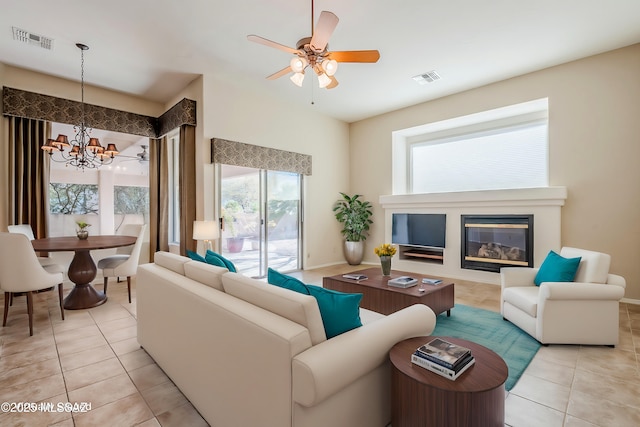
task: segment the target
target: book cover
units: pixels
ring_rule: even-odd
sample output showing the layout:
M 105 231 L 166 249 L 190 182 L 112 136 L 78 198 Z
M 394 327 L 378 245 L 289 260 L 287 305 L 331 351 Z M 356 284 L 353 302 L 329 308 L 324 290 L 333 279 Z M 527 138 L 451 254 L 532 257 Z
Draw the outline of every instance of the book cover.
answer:
M 470 354 L 470 349 L 460 346 L 439 338 L 437 338 L 419 347 L 417 351 L 421 353 L 427 358 L 434 360 L 434 359 L 441 364 L 451 369 L 458 363 L 468 354 Z
M 394 279 L 389 280 L 388 283 L 389 286 L 393 286 L 398 287 L 405 288 L 416 285 L 418 281 L 415 278 L 407 276 L 401 276 Z
M 341 277 L 358 281 L 365 280 L 368 278 L 366 275 L 356 274 L 345 274 Z
M 422 281 L 423 285 L 424 284 L 436 285 L 442 283 L 442 280 L 438 279 L 423 278 Z
M 465 364 L 461 365 L 460 369 L 456 372 L 446 368 L 438 364 L 425 359 L 420 357 L 415 354 L 412 354 L 411 361 L 414 364 L 418 366 L 440 375 L 448 379 L 453 380 L 457 379 L 460 375 L 467 371 L 475 362 L 475 358 L 471 357 Z
M 468 354 L 464 357 L 454 366 L 448 364 L 444 364 L 439 360 L 435 358 L 426 357 L 423 353 L 417 351 L 413 354 L 419 357 L 430 362 L 430 363 L 434 363 L 445 368 L 454 373 L 456 373 L 466 365 L 473 356 L 471 353 Z

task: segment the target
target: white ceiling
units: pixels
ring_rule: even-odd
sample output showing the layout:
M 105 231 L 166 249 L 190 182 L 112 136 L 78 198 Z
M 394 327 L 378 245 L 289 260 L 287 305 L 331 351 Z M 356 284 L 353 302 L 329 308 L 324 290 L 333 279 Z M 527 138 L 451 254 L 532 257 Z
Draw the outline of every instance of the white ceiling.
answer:
M 264 78 L 288 65 L 290 54 L 247 41 L 246 35 L 255 34 L 291 47 L 301 38 L 311 35 L 311 0 L 116 0 L 89 2 L 85 0 L 0 0 L 0 62 L 76 80 L 80 77 L 80 52 L 74 44 L 79 41 L 91 47 L 85 55 L 85 81 L 91 84 L 144 97 L 153 101 L 166 102 L 199 75 L 232 76 L 248 88 L 270 92 L 280 98 L 348 122 L 357 120 L 562 63 L 640 42 L 640 0 L 396 0 L 315 0 L 315 19 L 323 9 L 334 12 L 341 20 L 329 42 L 329 50 L 379 49 L 382 58 L 375 64 L 340 64 L 336 77 L 341 84 L 333 90 L 317 89 L 317 80 L 308 74 L 302 89 L 295 86 L 285 77 L 270 82 Z M 50 51 L 13 41 L 12 26 L 54 39 L 54 48 Z M 427 85 L 418 85 L 411 77 L 435 69 L 443 79 Z M 84 99 L 91 102 L 89 90 Z

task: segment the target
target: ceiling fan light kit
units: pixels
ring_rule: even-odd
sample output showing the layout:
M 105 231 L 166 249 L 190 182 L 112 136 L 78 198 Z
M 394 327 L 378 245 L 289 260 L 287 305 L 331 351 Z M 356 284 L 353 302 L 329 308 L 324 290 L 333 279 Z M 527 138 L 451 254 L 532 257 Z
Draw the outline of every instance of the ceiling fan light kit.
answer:
M 347 51 L 336 51 L 332 52 L 328 50 L 328 42 L 339 21 L 336 15 L 328 11 L 321 11 L 315 30 L 313 25 L 314 11 L 314 5 L 312 0 L 311 6 L 312 23 L 311 27 L 312 36 L 299 39 L 295 49 L 264 38 L 256 35 L 250 35 L 246 37 L 250 41 L 281 50 L 294 55 L 287 67 L 267 77 L 267 79 L 274 80 L 291 72 L 295 73 L 289 78 L 293 83 L 301 87 L 304 79 L 304 72 L 307 67 L 311 68 L 317 76 L 320 88 L 332 89 L 338 85 L 338 81 L 334 76 L 338 67 L 338 62 L 374 63 L 379 60 L 380 55 L 377 50 Z

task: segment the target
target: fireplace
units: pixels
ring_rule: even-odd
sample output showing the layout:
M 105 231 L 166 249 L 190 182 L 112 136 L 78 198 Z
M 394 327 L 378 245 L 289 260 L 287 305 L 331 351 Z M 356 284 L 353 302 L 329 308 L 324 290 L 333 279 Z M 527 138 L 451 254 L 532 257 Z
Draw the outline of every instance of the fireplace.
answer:
M 461 268 L 494 272 L 499 272 L 501 267 L 512 266 L 533 267 L 533 215 L 461 215 Z

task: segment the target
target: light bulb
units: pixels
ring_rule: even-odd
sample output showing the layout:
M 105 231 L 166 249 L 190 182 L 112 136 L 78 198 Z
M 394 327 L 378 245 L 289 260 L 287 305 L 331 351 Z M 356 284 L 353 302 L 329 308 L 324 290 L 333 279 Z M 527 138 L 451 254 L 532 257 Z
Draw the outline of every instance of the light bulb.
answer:
M 333 76 L 337 70 L 338 64 L 336 60 L 330 59 L 332 60 L 326 60 L 321 63 L 322 67 L 325 72 L 328 76 Z
M 296 56 L 291 60 L 290 65 L 291 69 L 296 73 L 300 73 L 305 69 L 308 64 L 307 60 L 303 57 L 298 57 Z

